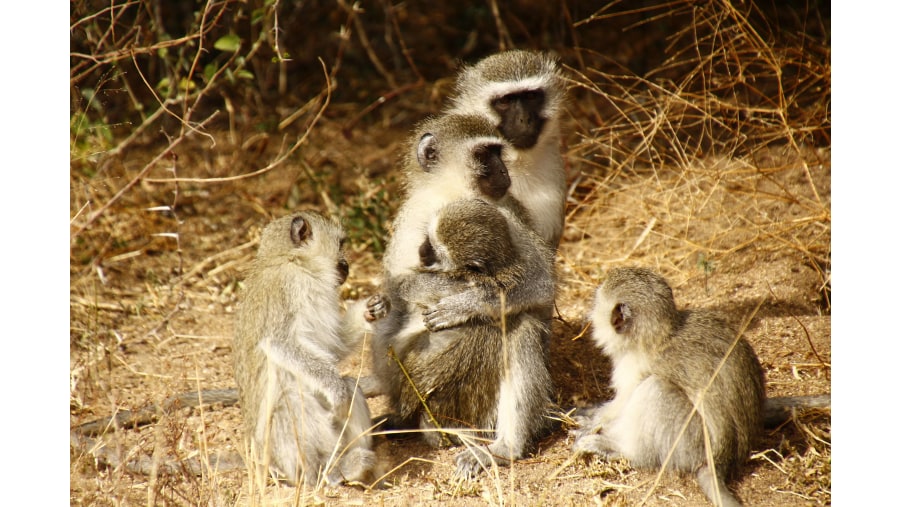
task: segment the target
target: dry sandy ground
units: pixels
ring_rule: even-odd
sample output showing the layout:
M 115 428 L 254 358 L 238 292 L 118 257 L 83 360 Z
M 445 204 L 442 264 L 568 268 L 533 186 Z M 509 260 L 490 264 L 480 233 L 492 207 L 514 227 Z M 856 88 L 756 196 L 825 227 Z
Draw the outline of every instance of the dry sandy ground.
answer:
M 345 298 L 363 298 L 377 290 L 378 278 L 377 231 L 398 201 L 395 164 L 405 131 L 386 130 L 346 140 L 326 121 L 298 156 L 267 174 L 232 182 L 143 182 L 73 242 L 71 268 L 70 414 L 72 426 L 122 409 L 135 410 L 180 392 L 234 386 L 231 364 L 232 319 L 241 297 L 242 270 L 254 254 L 259 230 L 268 220 L 301 205 L 340 213 L 349 224 L 351 275 L 344 289 Z M 771 149 L 746 159 L 705 160 L 680 167 L 628 168 L 614 172 L 599 170 L 580 153 L 574 135 L 568 153 L 570 192 L 566 232 L 558 253 L 559 287 L 551 353 L 558 402 L 567 409 L 609 399 L 609 364 L 584 336 L 586 310 L 605 269 L 630 264 L 653 267 L 669 279 L 681 307 L 720 309 L 738 323 L 752 317 L 745 334 L 765 366 L 769 396 L 817 394 L 831 392 L 830 245 L 831 152 L 821 149 Z M 245 504 L 448 505 L 632 505 L 647 495 L 649 505 L 703 505 L 705 501 L 693 479 L 666 473 L 656 484 L 656 473 L 630 469 L 626 463 L 579 462 L 566 465 L 572 439 L 562 430 L 541 442 L 536 455 L 470 483 L 456 484 L 450 480 L 456 449 L 432 450 L 414 440 L 378 440 L 376 450 L 387 475 L 384 489 L 344 487 L 308 491 L 269 485 L 261 495 L 251 492 L 247 472 L 236 470 L 195 476 L 181 472 L 148 476 L 101 464 L 81 447 L 71 450 L 71 504 L 76 505 L 241 505 Z M 828 412 L 809 414 L 765 434 L 733 488 L 748 505 L 827 505 L 831 503 L 831 420 Z M 176 461 L 241 450 L 237 407 L 215 407 L 165 413 L 158 424 L 110 433 L 100 440 L 121 457 Z M 185 144 L 150 172 L 149 178 L 233 176 L 244 173 L 278 149 L 277 140 L 259 146 L 246 135 L 231 143 L 224 132 L 214 150 L 202 139 Z M 155 152 L 108 160 L 91 180 L 72 176 L 72 215 L 89 199 L 104 203 L 114 190 L 133 177 Z M 369 400 L 375 417 L 385 411 L 383 399 Z M 175 214 L 147 209 L 175 204 Z M 347 373 L 358 372 L 359 360 L 346 364 Z M 377 203 L 388 203 L 387 216 L 381 216 Z

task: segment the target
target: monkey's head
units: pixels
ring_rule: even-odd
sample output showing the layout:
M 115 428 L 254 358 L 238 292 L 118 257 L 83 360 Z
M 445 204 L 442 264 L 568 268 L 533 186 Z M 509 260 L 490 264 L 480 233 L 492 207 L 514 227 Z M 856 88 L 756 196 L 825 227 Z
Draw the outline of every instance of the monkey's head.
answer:
M 515 259 L 515 249 L 506 218 L 496 206 L 479 199 L 466 199 L 453 202 L 443 207 L 433 219 L 429 225 L 426 238 L 419 248 L 420 267 L 426 270 L 444 272 L 460 272 L 491 277 L 504 267 L 512 264 Z
M 653 352 L 671 336 L 678 315 L 671 289 L 665 279 L 649 269 L 634 267 L 612 269 L 596 292 L 594 305 L 591 315 L 593 327 L 593 338 L 596 344 L 614 358 L 623 353 L 633 351 Z
M 419 124 L 414 134 L 408 163 L 410 179 L 417 181 L 432 178 L 445 187 L 458 186 L 464 195 L 473 192 L 486 199 L 497 200 L 505 196 L 511 184 L 509 174 L 503 159 L 505 142 L 486 118 L 470 115 L 449 114 L 431 118 Z
M 511 50 L 486 57 L 474 65 L 463 68 L 456 83 L 456 95 L 453 99 L 454 110 L 478 113 L 491 119 L 493 124 L 516 149 L 530 149 L 537 144 L 542 133 L 549 130 L 546 123 L 557 121 L 565 94 L 565 87 L 559 71 L 557 57 L 547 53 L 523 50 Z
M 272 221 L 263 230 L 257 255 L 257 262 L 264 266 L 276 266 L 287 263 L 299 266 L 316 277 L 333 277 L 334 285 L 339 286 L 347 279 L 349 267 L 344 255 L 345 234 L 340 224 L 335 220 L 313 211 L 301 211 Z

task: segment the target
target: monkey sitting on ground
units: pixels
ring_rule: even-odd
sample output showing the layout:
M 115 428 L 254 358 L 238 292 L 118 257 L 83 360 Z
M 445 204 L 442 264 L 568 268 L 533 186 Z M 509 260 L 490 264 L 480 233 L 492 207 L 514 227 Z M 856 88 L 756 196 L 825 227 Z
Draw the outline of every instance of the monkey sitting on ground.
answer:
M 352 379 L 339 376 L 337 365 L 353 345 L 343 334 L 338 288 L 347 278 L 348 266 L 343 254 L 344 233 L 339 224 L 314 212 L 300 212 L 272 221 L 263 231 L 257 256 L 246 279 L 242 302 L 236 321 L 233 349 L 235 371 L 245 432 L 249 445 L 251 462 L 263 473 L 270 466 L 291 484 L 316 485 L 322 480 L 331 485 L 347 482 L 371 483 L 375 461 L 370 433 L 371 420 L 365 398 Z
M 506 310 L 513 313 L 541 308 L 550 316 L 555 293 L 552 251 L 547 264 L 545 254 L 548 250 L 532 232 L 530 217 L 518 201 L 507 194 L 511 181 L 502 155 L 509 146 L 484 117 L 451 114 L 427 120 L 419 125 L 413 135 L 405 165 L 407 195 L 395 218 L 393 232 L 384 256 L 384 280 L 381 291 L 391 304 L 388 317 L 375 323 L 372 349 L 374 375 L 363 380 L 363 388 L 368 396 L 386 394 L 395 401 L 400 372 L 387 354 L 388 348 L 403 349 L 406 338 L 417 335 L 425 329 L 436 331 L 453 327 L 476 318 L 500 318 L 500 302 L 498 294 L 478 285 L 457 287 L 456 291 L 449 291 L 431 307 L 423 320 L 419 310 L 410 309 L 402 295 L 404 283 L 418 276 L 419 250 L 428 224 L 443 206 L 459 199 L 478 198 L 497 206 L 522 232 L 513 232 L 513 238 L 516 249 L 526 254 L 521 257 L 523 264 L 511 273 L 506 288 Z
M 670 285 L 651 270 L 640 268 L 613 269 L 597 291 L 592 316 L 594 342 L 611 358 L 613 365 L 612 384 L 616 392 L 614 399 L 588 411 L 578 419 L 582 426 L 572 447 L 577 454 L 597 454 L 607 459 L 625 457 L 634 467 L 657 468 L 665 464 L 675 470 L 695 473 L 702 490 L 714 505 L 741 505 L 726 486 L 725 480 L 732 477 L 748 456 L 753 440 L 761 428 L 765 392 L 763 371 L 752 347 L 713 312 L 704 310 L 677 310 Z
M 565 101 L 565 85 L 555 57 L 547 53 L 523 50 L 512 50 L 491 55 L 470 66 L 463 67 L 458 76 L 448 113 L 457 114 L 474 114 L 487 118 L 511 146 L 503 155 L 512 183 L 510 194 L 525 206 L 531 216 L 535 230 L 553 250 L 557 247 L 563 230 L 565 214 L 566 173 L 561 151 L 561 130 L 560 123 Z
M 544 265 L 540 279 L 529 280 L 542 291 L 554 284 L 552 252 L 537 235 L 508 211 L 481 200 L 467 199 L 445 205 L 431 222 L 419 250 L 420 264 L 415 274 L 408 276 L 395 295 L 403 299 L 412 321 L 419 324 L 402 330 L 409 336 L 394 339 L 391 346 L 398 365 L 390 380 L 397 396 L 391 400 L 396 412 L 394 424 L 399 427 L 415 427 L 426 430 L 454 428 L 466 428 L 490 432 L 492 441 L 488 446 L 474 445 L 456 456 L 456 476 L 472 478 L 493 460 L 503 465 L 524 455 L 539 436 L 551 428 L 552 420 L 547 417 L 552 406 L 552 381 L 548 370 L 547 343 L 550 330 L 547 311 L 508 311 L 494 318 L 481 316 L 449 328 L 428 330 L 414 312 L 423 310 L 425 314 L 442 299 L 470 288 L 487 299 L 500 298 L 512 286 L 528 290 L 519 280 L 528 265 L 539 262 Z M 443 441 L 442 433 L 428 430 L 423 436 L 430 445 L 439 446 Z

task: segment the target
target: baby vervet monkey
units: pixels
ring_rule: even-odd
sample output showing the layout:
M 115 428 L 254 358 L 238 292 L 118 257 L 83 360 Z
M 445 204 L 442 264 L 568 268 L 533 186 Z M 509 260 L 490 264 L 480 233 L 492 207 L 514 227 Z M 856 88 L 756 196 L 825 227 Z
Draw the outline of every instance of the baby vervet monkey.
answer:
M 493 441 L 487 446 L 474 444 L 456 456 L 456 476 L 471 478 L 493 461 L 503 465 L 522 457 L 543 432 L 551 427 L 552 381 L 549 373 L 546 343 L 550 332 L 548 313 L 544 308 L 520 309 L 504 307 L 505 313 L 489 317 L 481 316 L 448 328 L 426 329 L 417 313 L 423 311 L 427 318 L 439 301 L 466 292 L 473 296 L 472 305 L 491 307 L 509 290 L 548 292 L 547 305 L 551 304 L 554 284 L 553 253 L 539 237 L 507 210 L 478 199 L 465 199 L 445 205 L 430 222 L 418 250 L 419 266 L 393 294 L 403 300 L 405 316 L 393 309 L 384 321 L 375 322 L 377 335 L 382 324 L 397 328 L 392 319 L 409 320 L 418 323 L 403 329 L 388 341 L 397 360 L 387 363 L 392 407 L 396 412 L 394 425 L 427 430 L 457 428 L 480 430 Z M 423 432 L 426 441 L 436 446 L 443 442 L 440 432 Z M 523 284 L 520 277 L 528 271 L 536 277 Z
M 572 449 L 578 454 L 597 454 L 606 459 L 625 458 L 636 468 L 660 468 L 674 445 L 674 450 L 666 466 L 679 471 L 695 473 L 702 490 L 715 505 L 735 506 L 741 504 L 726 487 L 725 481 L 734 474 L 748 457 L 753 440 L 762 426 L 762 413 L 765 396 L 763 371 L 750 344 L 734 332 L 719 315 L 707 310 L 677 310 L 670 285 L 653 271 L 642 268 L 613 269 L 597 291 L 592 316 L 594 342 L 612 359 L 612 385 L 616 392 L 614 399 L 576 418 L 581 423 Z
M 330 485 L 346 482 L 372 482 L 375 461 L 369 429 L 371 424 L 365 397 L 355 385 L 355 379 L 340 377 L 337 364 L 355 344 L 344 333 L 338 289 L 348 276 L 348 266 L 343 253 L 344 233 L 338 222 L 308 210 L 274 220 L 263 229 L 257 256 L 250 268 L 236 322 L 233 347 L 235 372 L 246 438 L 249 442 L 250 460 L 264 475 L 269 467 L 290 483 L 314 486 L 323 481 Z
M 459 74 L 448 112 L 454 114 L 475 114 L 487 118 L 512 147 L 503 155 L 512 183 L 510 194 L 521 202 L 530 214 L 536 231 L 553 249 L 557 247 L 563 230 L 566 192 L 566 173 L 561 151 L 561 135 L 560 118 L 563 113 L 565 98 L 565 86 L 556 58 L 550 54 L 536 51 L 512 50 L 492 55 L 462 69 Z

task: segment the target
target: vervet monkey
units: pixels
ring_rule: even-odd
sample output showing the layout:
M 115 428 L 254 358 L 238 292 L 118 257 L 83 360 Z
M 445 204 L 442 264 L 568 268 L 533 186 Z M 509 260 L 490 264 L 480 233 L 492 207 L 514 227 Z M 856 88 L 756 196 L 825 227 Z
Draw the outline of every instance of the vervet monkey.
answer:
M 420 323 L 406 328 L 390 342 L 396 361 L 389 376 L 397 426 L 425 429 L 445 428 L 464 428 L 488 431 L 492 442 L 488 446 L 475 445 L 456 456 L 458 477 L 472 477 L 493 460 L 502 465 L 522 457 L 541 434 L 551 427 L 552 421 L 547 416 L 552 405 L 552 382 L 548 369 L 549 312 L 539 309 L 518 309 L 504 306 L 504 313 L 484 315 L 451 327 L 430 330 Z M 507 210 L 478 199 L 465 199 L 448 204 L 431 220 L 418 250 L 421 264 L 394 295 L 401 298 L 416 322 L 415 311 L 424 311 L 426 319 L 440 301 L 465 293 L 475 298 L 469 304 L 486 307 L 503 306 L 498 300 L 509 291 L 537 291 L 550 293 L 546 303 L 551 304 L 554 282 L 553 253 L 535 233 Z M 424 436 L 431 445 L 440 445 L 442 436 L 436 432 L 425 432 Z M 522 284 L 521 276 L 529 272 L 536 277 Z M 397 315 L 392 308 L 387 321 Z
M 764 374 L 752 347 L 711 310 L 677 310 L 670 286 L 662 277 L 645 268 L 621 268 L 612 270 L 597 291 L 591 316 L 594 342 L 610 357 L 613 365 L 612 384 L 616 392 L 612 400 L 587 412 L 579 421 L 582 426 L 573 445 L 577 454 L 597 454 L 608 459 L 624 457 L 635 467 L 660 468 L 674 446 L 668 466 L 675 470 L 695 473 L 702 490 L 714 505 L 741 505 L 726 486 L 726 482 L 748 458 L 752 442 L 762 426 L 762 412 L 765 399 Z
M 407 148 L 404 162 L 405 198 L 393 221 L 392 234 L 385 251 L 384 268 L 387 280 L 413 271 L 418 265 L 417 251 L 424 235 L 427 224 L 442 206 L 462 198 L 482 198 L 503 207 L 511 207 L 530 224 L 519 202 L 507 195 L 511 182 L 508 170 L 503 160 L 503 152 L 509 150 L 509 146 L 487 119 L 473 115 L 450 114 L 427 119 L 416 126 Z
M 337 365 L 353 345 L 343 334 L 338 288 L 347 278 L 348 266 L 343 253 L 344 233 L 338 222 L 313 212 L 299 212 L 273 221 L 263 229 L 256 259 L 250 269 L 236 321 L 233 346 L 234 364 L 246 437 L 249 443 L 251 461 L 261 470 L 271 467 L 290 483 L 316 485 L 322 479 L 330 485 L 346 482 L 371 482 L 375 463 L 371 438 L 367 431 L 372 426 L 365 398 L 352 379 L 339 376 Z
M 492 55 L 460 70 L 448 112 L 454 114 L 476 114 L 489 119 L 491 123 L 513 147 L 503 155 L 512 183 L 510 194 L 521 202 L 528 211 L 538 234 L 555 250 L 558 244 L 564 227 L 566 189 L 566 171 L 561 152 L 561 120 L 565 98 L 565 87 L 556 58 L 545 52 L 521 50 L 511 50 Z
M 513 234 L 515 241 L 522 239 L 523 262 L 508 281 L 505 306 L 512 312 L 542 308 L 550 315 L 555 289 L 553 282 L 553 259 L 551 251 L 549 266 L 543 254 L 547 248 L 532 241 L 530 216 L 517 200 L 508 195 L 510 179 L 502 156 L 509 146 L 484 117 L 449 114 L 427 120 L 417 127 L 412 137 L 405 166 L 406 179 L 406 199 L 398 211 L 384 258 L 384 279 L 382 291 L 391 304 L 388 318 L 375 323 L 373 337 L 374 375 L 362 383 L 367 396 L 386 393 L 396 400 L 396 370 L 386 354 L 389 348 L 403 348 L 403 341 L 427 328 L 430 332 L 446 329 L 476 318 L 499 318 L 500 302 L 498 295 L 486 293 L 480 286 L 458 286 L 456 292 L 446 292 L 444 297 L 433 305 L 423 319 L 418 310 L 408 307 L 403 296 L 403 285 L 412 277 L 418 276 L 419 248 L 426 235 L 427 225 L 444 205 L 464 198 L 480 198 L 498 207 L 514 223 L 516 230 L 526 229 Z M 404 326 L 411 326 L 412 330 L 404 331 Z

